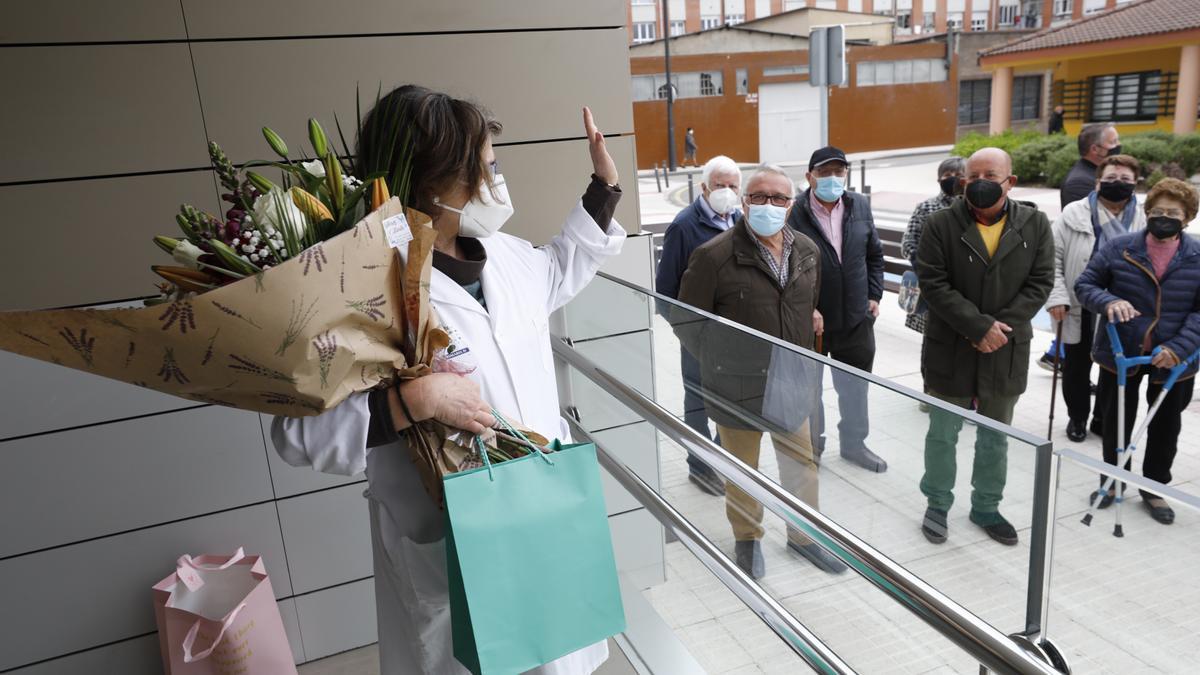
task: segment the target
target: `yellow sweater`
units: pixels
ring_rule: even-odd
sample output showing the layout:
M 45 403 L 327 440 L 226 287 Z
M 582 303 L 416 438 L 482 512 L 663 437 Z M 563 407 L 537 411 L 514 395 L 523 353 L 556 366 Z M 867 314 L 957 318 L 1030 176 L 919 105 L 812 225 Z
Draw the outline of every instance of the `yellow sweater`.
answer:
M 983 239 L 987 249 L 989 257 L 993 257 L 997 250 L 998 246 L 1006 220 L 1006 215 L 994 224 L 990 225 L 986 225 L 977 221 L 977 227 L 980 234 Z

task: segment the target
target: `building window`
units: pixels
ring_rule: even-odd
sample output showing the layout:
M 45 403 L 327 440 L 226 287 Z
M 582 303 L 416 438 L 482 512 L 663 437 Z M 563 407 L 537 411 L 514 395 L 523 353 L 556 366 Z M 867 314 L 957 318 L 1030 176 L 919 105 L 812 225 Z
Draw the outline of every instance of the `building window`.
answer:
M 700 96 L 715 96 L 720 94 L 721 78 L 719 73 L 715 73 L 716 77 L 714 81 L 714 73 L 700 73 Z
M 947 14 L 947 28 L 952 29 L 961 30 L 963 26 L 963 12 L 952 12 Z
M 976 11 L 972 12 L 971 31 L 983 31 L 987 30 L 988 11 Z
M 895 24 L 897 29 L 906 30 L 913 28 L 911 20 L 912 18 L 911 10 L 906 10 L 897 13 Z
M 960 80 L 958 110 L 958 125 L 971 125 L 988 123 L 990 116 L 991 79 L 981 79 L 977 80 Z
M 784 0 L 783 9 L 784 12 L 807 7 L 807 0 Z
M 1016 77 L 1013 80 L 1012 108 L 1011 121 L 1028 120 L 1037 120 L 1041 115 L 1042 75 L 1037 75 Z
M 653 22 L 639 22 L 633 24 L 633 42 L 638 43 L 652 41 L 656 39 L 656 24 Z
M 923 25 L 923 32 L 933 32 L 936 28 L 936 12 L 924 12 Z
M 855 86 L 899 85 L 946 81 L 948 73 L 943 59 L 915 59 L 899 61 L 864 61 L 856 64 Z
M 1084 0 L 1084 14 L 1087 15 L 1097 13 L 1103 11 L 1106 7 L 1106 0 Z
M 686 32 L 686 25 L 684 20 L 670 20 L 670 35 L 674 37 L 682 35 Z
M 1072 16 L 1073 12 L 1073 0 L 1054 0 L 1053 5 L 1053 14 L 1055 18 L 1068 18 Z
M 701 17 L 701 30 L 707 30 L 719 27 L 721 24 L 721 17 Z
M 809 67 L 806 65 L 793 65 L 789 66 L 781 66 L 765 67 L 763 70 L 763 77 L 769 77 L 805 74 L 809 73 Z
M 736 86 L 736 93 L 739 95 L 745 95 L 749 93 L 748 86 L 748 76 L 746 68 L 739 68 L 735 70 Z
M 745 14 L 730 14 L 726 16 L 726 25 L 731 26 L 740 24 L 745 22 Z
M 873 12 L 876 14 L 894 14 L 895 8 L 895 4 L 894 0 L 876 0 L 873 4 Z
M 721 71 L 672 73 L 672 82 L 675 92 L 675 99 L 719 96 L 723 95 L 723 75 Z M 632 97 L 634 101 L 666 100 L 668 93 L 665 74 L 632 76 Z
M 653 5 L 657 4 L 657 0 L 632 0 L 631 5 Z
M 847 11 L 861 13 L 863 9 L 863 0 L 849 0 L 847 7 Z
M 816 8 L 821 9 L 837 10 L 837 0 L 816 0 Z
M 1041 12 L 1042 0 L 1023 0 L 1023 9 L 1020 16 L 1023 17 L 1023 25 L 1027 28 L 1040 28 L 1042 19 Z
M 1090 81 L 1091 95 L 1091 122 L 1153 120 L 1165 111 L 1163 98 L 1167 94 L 1163 74 L 1159 71 L 1146 71 L 1142 72 L 1092 77 Z
M 1001 5 L 998 7 L 997 26 L 1010 27 L 1016 25 L 1017 16 L 1019 9 L 1019 5 Z

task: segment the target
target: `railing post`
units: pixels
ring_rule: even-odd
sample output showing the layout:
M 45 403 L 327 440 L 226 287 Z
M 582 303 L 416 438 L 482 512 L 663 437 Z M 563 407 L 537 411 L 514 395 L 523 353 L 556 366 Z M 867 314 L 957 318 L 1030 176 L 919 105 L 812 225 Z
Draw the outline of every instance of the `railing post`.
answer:
M 657 192 L 662 193 L 662 185 L 659 172 L 659 166 L 656 162 L 654 165 L 654 174 L 656 182 Z
M 694 201 L 694 174 L 690 172 L 688 174 L 688 202 L 690 203 Z
M 1047 441 L 1036 448 L 1031 531 L 1031 542 L 1027 596 L 1025 635 L 1036 643 L 1045 635 L 1049 608 L 1049 590 L 1057 489 L 1061 459 L 1054 454 L 1052 442 Z
M 669 189 L 670 185 L 669 180 L 669 174 L 670 170 L 665 161 L 663 165 L 663 169 L 664 183 L 665 187 Z

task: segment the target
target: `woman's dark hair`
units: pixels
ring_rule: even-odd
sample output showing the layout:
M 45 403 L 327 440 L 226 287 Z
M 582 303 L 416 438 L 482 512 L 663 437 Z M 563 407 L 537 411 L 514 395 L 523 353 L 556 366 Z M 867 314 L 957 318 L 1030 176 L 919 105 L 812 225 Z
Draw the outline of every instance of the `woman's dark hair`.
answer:
M 478 105 L 415 85 L 403 85 L 382 97 L 360 122 L 355 159 L 355 175 L 362 177 L 383 171 L 390 193 L 399 197 L 408 206 L 432 215 L 436 210 L 434 199 L 461 184 L 473 187 L 485 182 L 492 188 L 492 176 L 483 163 L 483 150 L 488 139 L 502 131 L 502 125 Z

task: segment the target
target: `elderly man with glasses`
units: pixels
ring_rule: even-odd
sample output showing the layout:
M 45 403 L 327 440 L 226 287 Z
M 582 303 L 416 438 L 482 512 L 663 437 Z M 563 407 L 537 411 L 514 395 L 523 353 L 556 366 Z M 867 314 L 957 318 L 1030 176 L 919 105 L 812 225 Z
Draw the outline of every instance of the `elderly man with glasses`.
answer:
M 839 148 L 828 146 L 816 150 L 811 156 L 806 177 L 810 187 L 799 198 L 789 217 L 789 226 L 815 242 L 820 252 L 822 287 L 817 307 L 824 317 L 825 333 L 819 350 L 833 359 L 868 372 L 872 370 L 875 353 L 874 325 L 883 293 L 884 264 L 882 246 L 875 227 L 869 201 L 864 196 L 846 190 L 848 165 L 845 154 Z M 863 379 L 835 369 L 832 380 L 838 397 L 839 418 L 838 431 L 841 457 L 872 472 L 886 472 L 887 462 L 868 449 L 865 442 L 869 433 L 868 383 Z M 817 405 L 814 416 L 814 433 L 819 455 L 824 447 L 824 406 Z
M 744 185 L 742 219 L 694 251 L 682 278 L 679 301 L 790 343 L 811 349 L 822 320 L 815 306 L 821 285 L 820 253 L 811 239 L 785 226 L 793 200 L 795 186 L 782 168 L 766 165 L 759 167 Z M 778 457 L 780 485 L 814 507 L 818 506 L 817 466 L 807 422 L 808 413 L 793 406 L 783 406 L 783 415 L 769 413 L 770 386 L 792 391 L 816 389 L 817 378 L 789 375 L 781 383 L 780 360 L 802 372 L 807 358 L 734 327 L 702 318 L 680 307 L 670 317 L 683 345 L 700 362 L 706 409 L 717 425 L 720 444 L 738 458 L 757 469 L 763 433 L 770 433 Z M 761 578 L 765 572 L 761 541 L 764 535 L 762 506 L 752 497 L 730 483 L 726 493 L 727 515 L 735 536 L 736 563 L 752 578 Z M 845 564 L 796 530 L 788 529 L 788 548 L 828 573 L 844 572 Z

